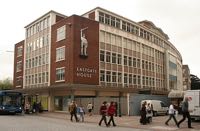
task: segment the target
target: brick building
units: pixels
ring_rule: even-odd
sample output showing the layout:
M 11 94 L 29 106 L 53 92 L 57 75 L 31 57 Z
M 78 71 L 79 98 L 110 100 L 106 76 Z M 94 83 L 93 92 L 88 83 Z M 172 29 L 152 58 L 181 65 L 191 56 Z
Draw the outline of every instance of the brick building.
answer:
M 44 109 L 52 111 L 62 111 L 67 110 L 67 105 L 73 98 L 79 103 L 86 105 L 88 101 L 92 102 L 97 108 L 103 100 L 111 100 L 119 102 L 122 112 L 126 115 L 128 106 L 129 93 L 146 93 L 162 95 L 167 95 L 170 90 L 174 89 L 178 89 L 182 87 L 182 56 L 169 40 L 168 36 L 159 28 L 149 21 L 136 22 L 104 9 L 98 7 L 80 16 L 74 15 L 68 17 L 55 11 L 51 11 L 40 17 L 25 27 L 26 35 L 25 40 L 16 44 L 15 49 L 14 82 L 14 88 L 27 94 L 31 97 L 28 101 L 41 100 Z M 21 55 L 17 54 L 22 51 Z

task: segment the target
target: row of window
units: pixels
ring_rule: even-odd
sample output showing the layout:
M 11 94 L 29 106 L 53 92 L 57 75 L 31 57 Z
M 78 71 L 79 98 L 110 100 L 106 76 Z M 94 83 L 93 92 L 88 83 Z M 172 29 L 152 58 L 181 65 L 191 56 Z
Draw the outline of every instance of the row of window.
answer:
M 134 34 L 143 38 L 154 43 L 159 46 L 170 50 L 175 53 L 178 51 L 173 47 L 172 47 L 163 40 L 157 36 L 151 33 L 144 29 L 140 28 L 137 26 L 128 22 L 124 21 L 112 16 L 102 12 L 99 12 L 99 22 L 109 25 L 113 27 L 115 27 L 123 30 Z M 123 26 L 120 26 L 121 25 Z
M 28 43 L 27 42 L 26 51 L 28 54 L 30 52 L 38 49 L 49 45 L 49 35 L 45 35 L 45 36 L 39 38 L 32 42 Z
M 47 54 L 44 54 L 37 56 L 34 57 L 26 60 L 26 69 L 31 68 L 37 67 L 43 65 L 50 63 L 49 62 L 49 53 L 45 53 Z
M 122 56 L 121 54 L 113 53 L 106 51 L 100 50 L 100 61 L 114 64 L 120 64 L 121 66 L 122 62 Z M 140 68 L 140 59 L 132 58 L 133 57 L 124 56 L 123 60 L 123 64 L 126 65 L 132 66 L 135 67 Z
M 47 72 L 41 72 L 43 73 L 34 74 L 25 76 L 25 85 L 30 85 L 39 84 L 48 83 L 49 79 L 49 73 Z
M 18 48 L 17 46 L 17 57 L 18 57 L 22 56 L 23 52 L 23 46 L 19 46 Z
M 106 43 L 109 44 L 114 45 L 120 47 L 122 47 L 122 44 L 124 49 L 134 50 L 135 51 L 140 52 L 140 43 L 130 39 L 124 38 L 123 39 L 123 45 L 121 41 L 122 41 L 122 37 L 118 36 L 117 35 L 102 31 L 100 31 L 100 44 L 102 45 Z M 157 50 L 154 50 L 152 47 L 142 44 L 141 43 L 142 47 L 141 45 L 142 49 L 141 52 L 146 55 L 154 57 L 154 53 L 155 54 L 155 58 L 162 59 L 163 59 L 164 55 L 163 53 Z
M 28 28 L 27 27 L 26 33 L 26 37 L 29 37 L 35 34 L 40 31 L 41 31 L 46 28 L 50 26 L 50 17 L 46 17 L 48 18 L 44 18 L 44 19 L 40 21 Z
M 142 77 L 139 75 L 130 74 L 126 73 L 122 74 L 121 72 L 115 72 L 100 70 L 100 80 L 101 82 L 114 83 L 122 83 L 122 79 L 124 83 L 124 84 L 135 85 L 140 85 L 141 83 L 141 79 L 142 81 L 143 86 L 155 86 L 155 82 L 159 85 L 164 82 L 162 80 L 153 78 L 148 76 L 144 76 Z

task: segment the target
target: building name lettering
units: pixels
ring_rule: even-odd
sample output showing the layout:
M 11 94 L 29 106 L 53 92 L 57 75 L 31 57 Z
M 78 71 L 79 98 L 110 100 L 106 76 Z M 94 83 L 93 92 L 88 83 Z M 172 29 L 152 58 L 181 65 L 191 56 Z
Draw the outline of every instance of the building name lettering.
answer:
M 77 67 L 76 72 L 77 77 L 91 78 L 93 74 L 96 74 L 97 73 L 96 69 L 83 67 Z

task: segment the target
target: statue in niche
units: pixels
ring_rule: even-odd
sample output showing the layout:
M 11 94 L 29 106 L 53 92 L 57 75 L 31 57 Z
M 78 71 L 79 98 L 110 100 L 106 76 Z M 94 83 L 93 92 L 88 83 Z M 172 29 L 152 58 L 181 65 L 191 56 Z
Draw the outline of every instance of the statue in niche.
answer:
M 81 54 L 83 56 L 87 56 L 87 52 L 88 42 L 86 38 L 85 39 L 85 34 L 83 34 L 83 36 L 81 32 Z

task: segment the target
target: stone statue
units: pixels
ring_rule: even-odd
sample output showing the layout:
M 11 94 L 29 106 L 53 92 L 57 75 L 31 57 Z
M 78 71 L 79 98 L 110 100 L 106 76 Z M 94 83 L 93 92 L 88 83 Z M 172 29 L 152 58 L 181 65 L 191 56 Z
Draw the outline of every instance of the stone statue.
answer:
M 81 35 L 81 55 L 86 56 L 87 56 L 87 52 L 88 42 L 86 38 L 85 39 L 85 34 Z

